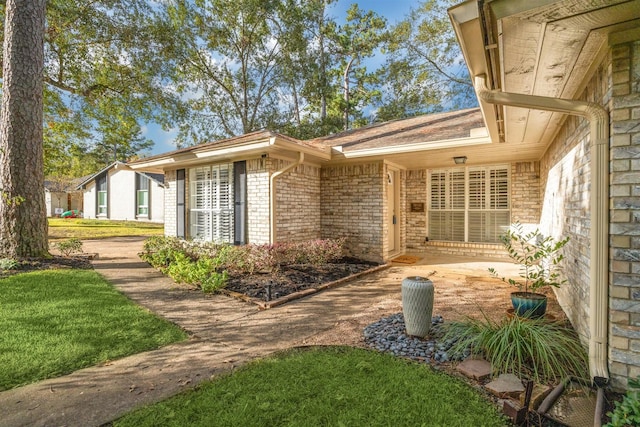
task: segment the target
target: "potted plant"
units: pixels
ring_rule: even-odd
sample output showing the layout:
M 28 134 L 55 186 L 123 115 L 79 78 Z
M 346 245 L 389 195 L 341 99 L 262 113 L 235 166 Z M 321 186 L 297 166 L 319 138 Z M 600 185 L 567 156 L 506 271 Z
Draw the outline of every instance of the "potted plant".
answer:
M 561 261 L 565 258 L 561 251 L 568 241 L 569 237 L 560 240 L 556 240 L 549 236 L 544 236 L 538 229 L 525 233 L 521 224 L 516 221 L 505 235 L 501 236 L 501 240 L 511 259 L 520 266 L 519 280 L 511 278 L 500 277 L 494 268 L 489 268 L 489 272 L 495 277 L 499 278 L 505 282 L 518 287 L 521 291 L 510 294 L 515 314 L 522 317 L 539 318 L 545 315 L 547 303 L 546 295 L 536 292 L 545 287 L 559 287 L 567 281 L 561 278 Z

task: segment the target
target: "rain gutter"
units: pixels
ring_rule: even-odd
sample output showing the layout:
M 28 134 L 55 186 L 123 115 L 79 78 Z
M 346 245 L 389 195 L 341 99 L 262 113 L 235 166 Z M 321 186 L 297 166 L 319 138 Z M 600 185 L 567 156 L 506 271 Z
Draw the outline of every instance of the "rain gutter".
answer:
M 608 309 L 608 253 L 609 199 L 608 195 L 609 177 L 609 114 L 601 105 L 590 102 L 504 92 L 489 89 L 486 84 L 486 74 L 476 75 L 474 84 L 478 98 L 485 103 L 558 112 L 585 118 L 590 122 L 590 138 L 591 150 L 590 163 L 591 169 L 590 226 L 590 305 L 589 370 L 594 383 L 600 386 L 608 381 L 607 349 Z
M 298 154 L 299 156 L 297 161 L 284 167 L 281 169 L 273 173 L 270 177 L 269 197 L 270 203 L 270 243 L 272 244 L 276 243 L 276 179 L 303 163 L 304 159 L 304 152 L 300 151 Z

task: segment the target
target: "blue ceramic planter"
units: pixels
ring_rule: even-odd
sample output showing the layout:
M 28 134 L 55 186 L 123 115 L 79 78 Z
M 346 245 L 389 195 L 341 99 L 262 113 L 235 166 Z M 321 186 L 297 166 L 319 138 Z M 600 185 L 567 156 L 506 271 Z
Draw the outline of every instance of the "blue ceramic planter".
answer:
M 543 317 L 546 311 L 547 305 L 547 298 L 545 295 L 531 292 L 515 292 L 511 294 L 512 305 L 517 316 L 535 319 Z

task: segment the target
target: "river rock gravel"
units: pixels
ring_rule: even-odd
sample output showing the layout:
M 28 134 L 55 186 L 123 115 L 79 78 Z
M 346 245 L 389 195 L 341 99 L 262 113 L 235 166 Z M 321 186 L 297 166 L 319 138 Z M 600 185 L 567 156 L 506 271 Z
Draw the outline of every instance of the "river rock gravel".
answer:
M 444 339 L 443 317 L 439 315 L 433 316 L 429 336 L 424 338 L 406 335 L 404 318 L 402 313 L 397 313 L 387 317 L 383 318 L 365 327 L 363 332 L 365 343 L 371 348 L 380 352 L 393 354 L 394 356 L 401 357 L 434 365 L 454 361 L 462 360 L 469 356 L 470 352 L 467 348 L 462 352 L 452 353 L 451 349 L 456 341 L 452 339 Z

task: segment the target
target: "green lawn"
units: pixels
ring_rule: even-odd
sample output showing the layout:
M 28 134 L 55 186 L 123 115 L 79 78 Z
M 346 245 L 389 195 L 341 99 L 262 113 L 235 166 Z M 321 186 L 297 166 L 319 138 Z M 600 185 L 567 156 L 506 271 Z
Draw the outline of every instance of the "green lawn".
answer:
M 308 426 L 505 426 L 509 424 L 499 416 L 495 407 L 464 382 L 433 370 L 427 366 L 362 349 L 339 347 L 292 350 L 270 358 L 256 361 L 233 373 L 162 402 L 131 413 L 115 422 L 114 426 Z
M 164 232 L 164 225 L 157 223 L 130 221 L 119 221 L 88 219 L 78 219 L 48 218 L 49 230 L 49 240 L 56 240 L 72 238 L 85 239 L 90 239 L 125 236 L 141 236 L 162 235 Z
M 113 359 L 160 347 L 186 338 L 186 333 L 176 326 L 139 307 L 117 291 L 98 274 L 92 270 L 48 270 L 15 275 L 0 280 L 0 391 L 24 384 L 69 373 L 75 370 Z

